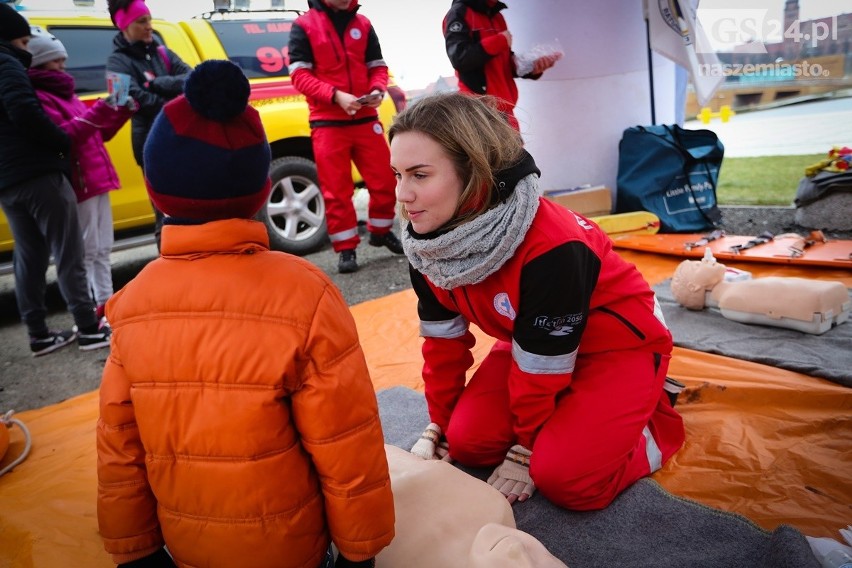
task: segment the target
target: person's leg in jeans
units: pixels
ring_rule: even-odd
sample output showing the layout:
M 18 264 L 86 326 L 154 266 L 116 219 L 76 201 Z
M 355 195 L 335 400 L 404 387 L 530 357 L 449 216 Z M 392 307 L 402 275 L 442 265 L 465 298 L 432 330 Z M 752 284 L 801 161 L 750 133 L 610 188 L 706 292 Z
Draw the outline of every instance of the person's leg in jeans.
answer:
M 98 326 L 94 303 L 89 293 L 85 269 L 83 264 L 84 250 L 77 214 L 76 198 L 68 181 L 62 174 L 53 174 L 44 178 L 50 187 L 45 191 L 33 195 L 33 215 L 54 258 L 59 288 L 78 327 L 84 333 L 97 332 Z
M 47 334 L 45 297 L 46 283 L 46 272 L 49 262 L 49 251 L 38 225 L 30 212 L 30 195 L 33 191 L 32 185 L 38 190 L 40 180 L 34 180 L 0 193 L 0 203 L 7 218 L 15 243 L 13 255 L 16 300 L 21 319 L 31 337 L 38 337 Z

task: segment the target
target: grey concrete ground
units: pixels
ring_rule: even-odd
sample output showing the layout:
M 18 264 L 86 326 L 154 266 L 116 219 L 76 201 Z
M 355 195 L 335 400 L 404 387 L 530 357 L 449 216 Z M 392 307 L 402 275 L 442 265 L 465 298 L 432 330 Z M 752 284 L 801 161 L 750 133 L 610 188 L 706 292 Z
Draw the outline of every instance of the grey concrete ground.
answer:
M 19 321 L 14 294 L 14 280 L 12 275 L 0 276 L 0 414 L 12 409 L 19 412 L 52 404 L 97 388 L 108 351 L 104 349 L 82 353 L 73 345 L 36 359 L 31 356 L 26 329 Z M 326 272 L 340 289 L 350 306 L 410 287 L 406 261 L 403 255 L 395 255 L 386 249 L 369 246 L 364 239 L 357 251 L 360 270 L 353 274 L 339 275 L 336 270 L 337 256 L 329 246 L 306 257 Z M 115 290 L 119 289 L 157 255 L 156 247 L 151 244 L 129 250 L 114 252 L 112 256 Z M 49 273 L 48 303 L 51 313 L 48 321 L 51 328 L 69 328 L 74 323 L 66 310 L 55 282 L 55 274 L 52 267 Z
M 97 388 L 107 351 L 81 352 L 72 346 L 39 358 L 31 358 L 25 329 L 18 319 L 14 296 L 14 282 L 12 276 L 0 276 L 0 413 L 11 409 L 18 412 L 49 405 Z M 411 287 L 404 257 L 392 255 L 387 249 L 371 247 L 363 242 L 357 251 L 361 270 L 355 274 L 339 275 L 336 271 L 337 255 L 328 247 L 306 257 L 327 273 L 341 290 L 350 306 Z M 767 231 L 777 234 L 788 232 L 807 234 L 808 229 L 796 226 L 793 221 L 794 209 L 783 207 L 727 207 L 723 209 L 724 226 L 728 233 L 752 235 Z M 156 255 L 154 244 L 113 254 L 115 288 L 119 289 Z M 48 298 L 51 311 L 49 325 L 58 328 L 68 328 L 72 322 L 64 307 L 51 271 Z M 852 238 L 851 233 L 830 233 L 835 237 Z M 415 317 L 413 308 L 408 317 Z

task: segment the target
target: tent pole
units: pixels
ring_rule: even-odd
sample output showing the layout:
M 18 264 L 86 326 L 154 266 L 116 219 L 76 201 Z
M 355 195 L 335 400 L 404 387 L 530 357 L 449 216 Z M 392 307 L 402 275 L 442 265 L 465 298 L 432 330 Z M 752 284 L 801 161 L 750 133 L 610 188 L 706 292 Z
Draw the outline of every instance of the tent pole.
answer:
M 650 44 L 650 27 L 649 20 L 646 16 L 645 20 L 646 26 L 646 45 L 648 64 L 648 70 L 650 90 L 650 101 L 651 121 L 651 125 L 656 125 L 655 106 L 654 81 L 653 75 L 652 54 L 652 50 Z

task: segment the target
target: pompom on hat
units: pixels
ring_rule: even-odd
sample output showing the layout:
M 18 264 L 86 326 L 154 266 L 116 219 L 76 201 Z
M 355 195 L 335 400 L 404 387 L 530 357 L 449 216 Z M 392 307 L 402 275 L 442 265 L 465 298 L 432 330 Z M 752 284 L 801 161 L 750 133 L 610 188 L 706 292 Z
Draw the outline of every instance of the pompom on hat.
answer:
M 30 26 L 26 19 L 14 8 L 10 5 L 5 3 L 0 3 L 0 39 L 7 42 L 24 37 L 30 36 Z
M 33 26 L 31 30 L 32 37 L 27 46 L 27 50 L 32 54 L 32 59 L 31 66 L 35 67 L 62 58 L 67 59 L 68 55 L 64 46 L 60 40 L 50 33 L 37 26 Z
M 208 60 L 197 66 L 187 79 L 184 94 L 167 103 L 155 120 L 144 147 L 143 156 L 145 179 L 150 198 L 159 210 L 172 217 L 202 221 L 232 218 L 252 218 L 267 200 L 271 187 L 269 176 L 271 153 L 258 112 L 247 105 L 251 87 L 241 69 L 230 61 Z

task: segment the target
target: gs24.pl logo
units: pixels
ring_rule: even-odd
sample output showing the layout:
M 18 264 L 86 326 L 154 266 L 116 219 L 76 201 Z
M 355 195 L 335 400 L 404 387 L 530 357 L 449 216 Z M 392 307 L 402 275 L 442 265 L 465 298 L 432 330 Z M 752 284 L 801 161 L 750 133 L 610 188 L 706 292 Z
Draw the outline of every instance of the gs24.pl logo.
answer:
M 718 52 L 731 52 L 736 47 L 738 53 L 767 53 L 765 42 L 775 42 L 782 41 L 806 44 L 811 47 L 817 47 L 821 41 L 838 40 L 838 31 L 837 16 L 804 22 L 795 20 L 787 24 L 777 19 L 770 17 L 767 9 L 706 9 L 698 8 L 696 12 L 697 21 L 712 50 Z

